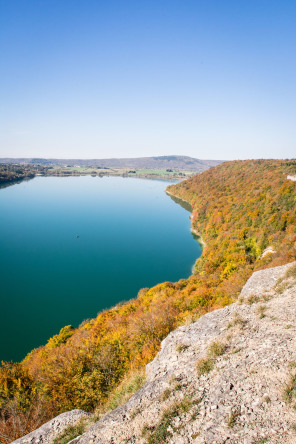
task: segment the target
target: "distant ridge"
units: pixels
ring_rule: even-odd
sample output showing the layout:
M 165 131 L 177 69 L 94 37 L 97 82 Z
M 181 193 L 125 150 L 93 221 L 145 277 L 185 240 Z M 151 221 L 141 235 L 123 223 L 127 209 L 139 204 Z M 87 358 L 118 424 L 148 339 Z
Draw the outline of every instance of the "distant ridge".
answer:
M 107 167 L 147 169 L 166 169 L 166 168 L 187 170 L 200 172 L 224 162 L 221 160 L 202 160 L 186 156 L 172 155 L 170 156 L 142 157 L 138 158 L 121 158 L 99 159 L 62 159 L 28 158 L 0 158 L 0 163 L 11 164 L 17 164 L 44 165 L 48 166 L 57 165 L 67 165 L 72 166 L 76 165 L 85 166 L 96 166 Z

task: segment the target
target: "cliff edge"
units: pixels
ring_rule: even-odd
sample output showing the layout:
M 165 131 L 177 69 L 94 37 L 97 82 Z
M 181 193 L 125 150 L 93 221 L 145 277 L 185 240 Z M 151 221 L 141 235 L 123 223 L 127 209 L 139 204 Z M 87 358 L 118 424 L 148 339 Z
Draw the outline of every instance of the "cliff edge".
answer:
M 296 262 L 255 272 L 244 286 L 238 301 L 231 305 L 204 315 L 197 321 L 187 326 L 183 326 L 169 334 L 162 343 L 161 350 L 156 357 L 146 368 L 147 377 L 145 385 L 124 405 L 112 411 L 88 427 L 85 433 L 70 442 L 79 444 L 176 443 L 204 443 L 285 444 L 296 442 L 296 346 L 295 338 L 296 328 Z M 32 442 L 51 442 L 40 439 L 45 424 L 34 432 L 34 440 L 29 438 L 31 434 L 17 440 L 17 444 Z

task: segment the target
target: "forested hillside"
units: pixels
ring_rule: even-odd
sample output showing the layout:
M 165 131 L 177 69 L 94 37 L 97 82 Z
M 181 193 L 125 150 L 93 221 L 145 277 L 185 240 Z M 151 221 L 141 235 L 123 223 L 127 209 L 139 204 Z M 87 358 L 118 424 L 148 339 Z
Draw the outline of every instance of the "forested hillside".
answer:
M 296 168 L 296 161 L 255 160 L 253 161 L 243 161 L 229 162 L 211 169 L 204 173 L 174 186 L 168 187 L 168 191 L 190 203 L 193 209 L 192 218 L 192 227 L 201 234 L 206 243 L 202 258 L 198 261 L 196 269 L 204 274 L 215 274 L 219 282 L 229 278 L 238 270 L 245 267 L 250 268 L 261 266 L 263 261 L 258 262 L 265 248 L 271 245 L 277 253 L 267 258 L 275 265 L 287 261 L 295 252 L 295 206 L 296 200 L 295 189 L 295 183 L 287 179 L 287 175 L 295 174 Z
M 35 177 L 36 174 L 45 174 L 46 171 L 46 167 L 37 167 L 33 165 L 27 166 L 15 164 L 0 164 L 0 185 L 13 183 L 27 179 L 31 179 Z
M 79 328 L 65 327 L 44 346 L 32 351 L 22 363 L 3 363 L 0 374 L 0 405 L 1 413 L 0 434 L 2 442 L 8 442 L 32 430 L 58 413 L 75 408 L 100 411 L 114 399 L 117 387 L 125 376 L 124 381 L 134 381 L 141 370 L 157 353 L 161 340 L 178 325 L 191 322 L 206 312 L 226 305 L 235 300 L 242 286 L 254 270 L 286 263 L 296 259 L 296 183 L 287 179 L 287 175 L 296 174 L 296 161 L 259 160 L 229 162 L 219 165 L 176 185 L 168 186 L 168 192 L 189 202 L 192 207 L 192 227 L 201 235 L 205 245 L 201 258 L 197 261 L 194 275 L 175 283 L 166 282 L 149 289 L 142 289 L 137 298 L 99 314 L 97 318 L 83 322 Z M 274 252 L 262 255 L 266 247 L 272 247 Z

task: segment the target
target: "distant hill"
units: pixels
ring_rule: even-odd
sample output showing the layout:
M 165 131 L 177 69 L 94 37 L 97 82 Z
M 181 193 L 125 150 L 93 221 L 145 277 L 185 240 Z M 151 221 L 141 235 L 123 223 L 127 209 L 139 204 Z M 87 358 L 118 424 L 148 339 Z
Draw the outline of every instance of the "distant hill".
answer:
M 142 157 L 138 158 L 128 158 L 92 159 L 54 159 L 32 158 L 1 158 L 0 163 L 11 164 L 24 164 L 54 166 L 52 165 L 87 166 L 123 168 L 144 169 L 179 169 L 183 170 L 201 172 L 209 168 L 217 165 L 223 162 L 222 160 L 204 160 L 193 158 L 186 156 L 171 155 L 171 156 Z

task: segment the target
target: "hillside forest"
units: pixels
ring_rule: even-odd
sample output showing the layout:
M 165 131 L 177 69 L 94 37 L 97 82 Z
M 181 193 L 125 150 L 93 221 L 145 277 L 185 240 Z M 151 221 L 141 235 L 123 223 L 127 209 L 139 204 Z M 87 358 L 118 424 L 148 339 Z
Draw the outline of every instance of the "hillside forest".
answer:
M 178 282 L 165 282 L 149 289 L 144 287 L 136 297 L 98 314 L 96 318 L 84 321 L 77 329 L 67 325 L 44 346 L 30 352 L 21 363 L 3 362 L 0 369 L 0 443 L 7 443 L 31 431 L 59 413 L 76 408 L 102 413 L 110 408 L 118 390 L 141 374 L 146 364 L 154 358 L 160 347 L 160 343 L 173 329 L 196 320 L 205 313 L 227 305 L 236 300 L 242 287 L 253 271 L 287 263 L 296 259 L 296 182 L 287 179 L 288 175 L 296 175 L 296 160 L 252 160 L 222 163 L 178 184 L 169 186 L 167 190 L 170 194 L 189 203 L 192 208 L 192 229 L 201 237 L 204 244 L 202 256 L 197 260 L 193 275 L 188 279 L 182 279 Z M 272 247 L 272 252 L 263 254 L 267 247 Z

